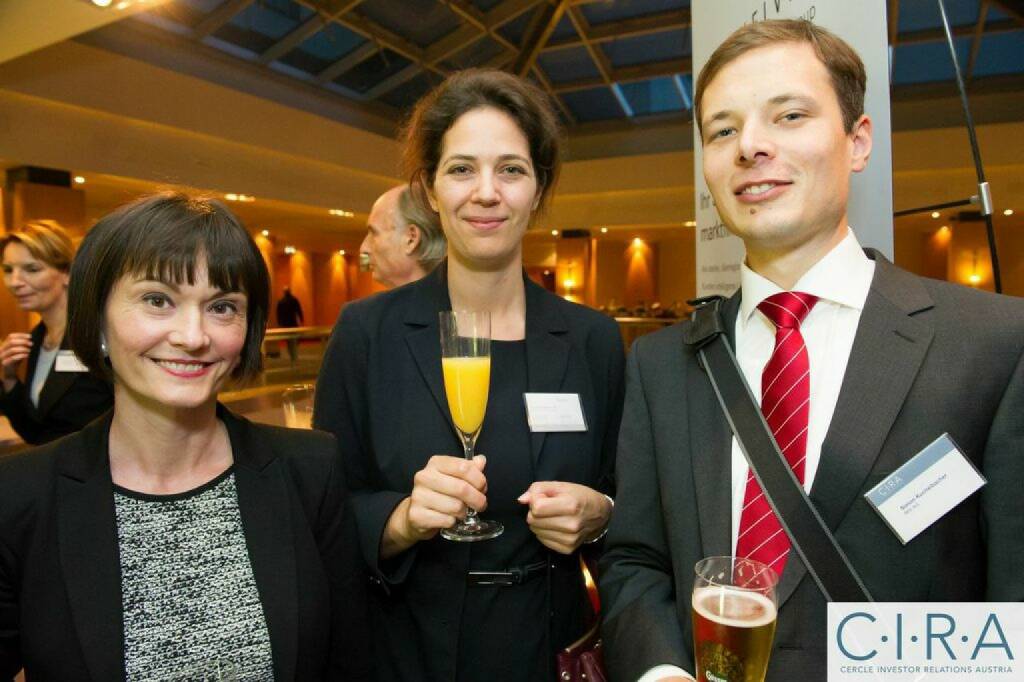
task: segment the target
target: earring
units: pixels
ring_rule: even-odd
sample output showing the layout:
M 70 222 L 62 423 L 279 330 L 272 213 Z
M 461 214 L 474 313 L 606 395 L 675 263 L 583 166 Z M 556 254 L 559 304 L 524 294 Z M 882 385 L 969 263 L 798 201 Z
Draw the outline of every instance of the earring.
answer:
M 108 348 L 105 337 L 101 332 L 100 337 L 100 348 L 101 352 L 104 357 L 109 356 Z

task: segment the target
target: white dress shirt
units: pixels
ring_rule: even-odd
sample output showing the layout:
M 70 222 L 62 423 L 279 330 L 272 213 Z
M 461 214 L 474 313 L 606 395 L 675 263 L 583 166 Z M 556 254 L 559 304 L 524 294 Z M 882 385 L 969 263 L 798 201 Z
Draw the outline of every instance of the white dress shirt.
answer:
M 869 291 L 875 265 L 864 253 L 851 228 L 845 238 L 800 278 L 792 290 L 816 295 L 819 299 L 800 326 L 808 352 L 810 371 L 810 403 L 805 468 L 804 489 L 810 492 L 820 460 L 822 445 L 833 416 L 863 307 Z M 783 291 L 779 286 L 751 270 L 744 263 L 741 268 L 741 305 L 735 325 L 735 352 L 739 366 L 759 406 L 761 399 L 761 375 L 774 349 L 776 327 L 756 306 L 766 298 Z M 731 457 L 731 548 L 735 551 L 749 468 L 737 441 L 733 437 Z M 681 676 L 692 679 L 692 675 L 670 665 L 659 665 L 647 671 L 637 682 L 651 682 L 672 676 Z

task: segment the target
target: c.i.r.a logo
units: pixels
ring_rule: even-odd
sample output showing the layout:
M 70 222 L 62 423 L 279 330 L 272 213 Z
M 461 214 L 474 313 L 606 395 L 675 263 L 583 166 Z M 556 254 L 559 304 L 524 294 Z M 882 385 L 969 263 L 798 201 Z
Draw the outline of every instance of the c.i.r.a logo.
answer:
M 974 680 L 1012 681 L 1024 679 L 1024 666 L 1017 659 L 1024 651 L 1024 609 L 1016 603 L 834 603 L 828 605 L 828 680 L 880 680 L 896 682 L 926 678 L 930 682 Z

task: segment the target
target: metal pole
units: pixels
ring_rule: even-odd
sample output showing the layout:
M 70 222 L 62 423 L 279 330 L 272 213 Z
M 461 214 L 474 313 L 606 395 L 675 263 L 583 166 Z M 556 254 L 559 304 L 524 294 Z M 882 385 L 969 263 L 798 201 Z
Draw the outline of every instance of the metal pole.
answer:
M 997 293 L 1002 292 L 1000 271 L 996 247 L 994 229 L 992 218 L 992 202 L 990 189 L 985 177 L 975 130 L 969 107 L 966 89 L 959 65 L 953 36 L 943 0 L 937 0 L 938 5 L 949 47 L 962 106 L 964 114 L 978 182 L 978 196 L 981 214 L 985 217 L 993 274 L 994 286 Z

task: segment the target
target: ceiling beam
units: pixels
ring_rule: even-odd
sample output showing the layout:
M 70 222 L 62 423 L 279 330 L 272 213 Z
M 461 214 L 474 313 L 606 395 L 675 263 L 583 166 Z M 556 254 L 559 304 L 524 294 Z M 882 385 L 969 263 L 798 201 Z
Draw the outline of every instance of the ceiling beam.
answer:
M 379 46 L 372 41 L 367 41 L 353 50 L 337 61 L 333 63 L 317 74 L 316 80 L 322 83 L 332 81 L 374 55 L 380 50 Z
M 407 66 L 384 80 L 379 82 L 366 91 L 365 95 L 368 99 L 373 100 L 389 92 L 412 79 L 418 75 L 423 71 L 420 65 L 414 63 Z
M 972 78 L 980 48 L 983 35 L 989 7 L 989 0 L 982 0 L 979 10 L 978 20 L 972 37 L 971 48 L 968 61 L 964 75 L 964 79 L 969 82 Z
M 1024 0 L 992 0 L 992 4 L 996 6 L 999 10 L 1013 18 L 1019 25 L 1024 25 Z
M 888 0 L 888 10 L 887 14 L 888 28 L 888 43 L 890 47 L 896 47 L 898 36 L 899 8 L 900 0 Z
M 691 15 L 689 10 L 682 9 L 655 13 L 621 20 L 601 23 L 589 27 L 588 38 L 591 43 L 600 43 L 691 27 Z M 577 37 L 548 42 L 542 51 L 552 51 L 583 46 L 583 40 Z
M 195 26 L 192 32 L 194 37 L 201 40 L 212 34 L 251 4 L 254 0 L 228 0 L 210 13 Z
M 541 48 L 545 45 L 562 17 L 570 0 L 559 0 L 556 5 L 545 5 L 538 10 L 532 25 L 526 34 L 520 52 L 513 64 L 512 71 L 518 75 L 523 76 L 530 72 L 536 60 Z
M 935 28 L 903 33 L 899 35 L 898 40 L 900 45 L 918 44 L 934 42 L 946 42 L 946 35 L 943 28 Z M 1017 31 L 1021 28 L 1015 20 L 1003 20 L 994 22 L 987 22 L 984 33 L 988 35 Z M 976 24 L 951 27 L 954 36 L 962 36 L 973 35 Z
M 622 93 L 611 78 L 611 67 L 606 56 L 598 45 L 592 44 L 588 37 L 590 26 L 582 12 L 578 7 L 574 6 L 567 9 L 568 15 L 578 35 L 605 84 L 611 89 L 614 97 L 619 105 L 621 111 L 627 118 L 632 118 L 633 114 L 632 109 Z
M 692 58 L 686 58 L 669 60 L 614 69 L 609 74 L 612 81 L 616 83 L 636 82 L 653 78 L 678 74 L 689 74 L 692 69 Z M 600 78 L 593 78 L 554 84 L 555 93 L 571 92 L 599 87 L 605 84 L 604 80 Z
M 376 43 L 381 48 L 386 48 L 423 67 L 443 75 L 447 74 L 441 70 L 433 67 L 426 63 L 424 50 L 410 41 L 381 26 L 370 19 L 355 12 L 338 13 L 332 14 L 332 21 L 362 36 L 366 39 Z M 300 3 L 315 10 L 323 10 L 325 3 L 321 0 L 295 0 Z M 348 1 L 333 3 L 339 7 L 344 7 Z
M 548 94 L 559 109 L 570 125 L 574 125 L 577 121 L 575 116 L 564 101 L 559 97 L 550 81 L 541 69 L 535 67 L 532 72 L 543 88 Z
M 336 16 L 344 15 L 364 0 L 347 0 L 338 8 L 329 12 L 323 9 L 319 10 L 306 21 L 301 24 L 261 54 L 258 61 L 263 64 L 267 64 L 287 54 L 307 39 L 315 34 L 325 26 Z

